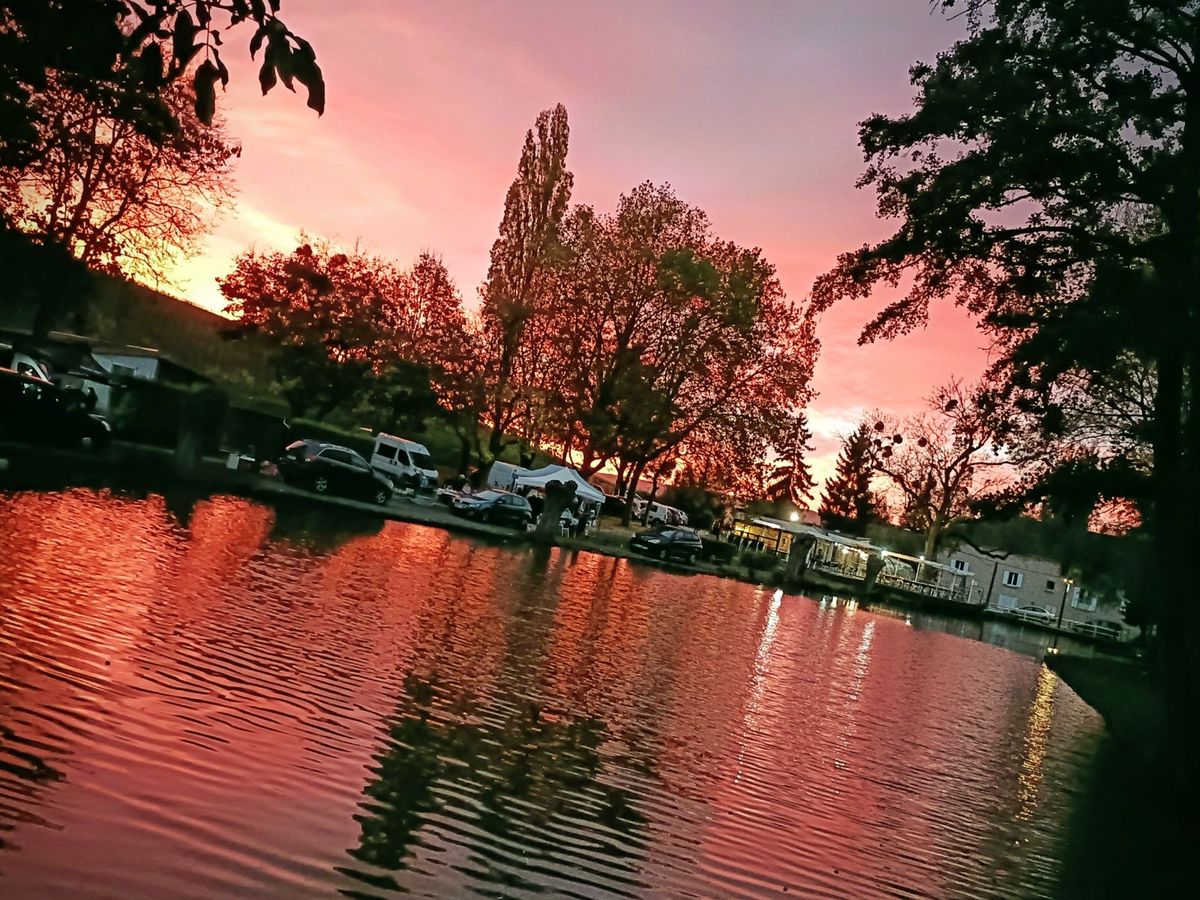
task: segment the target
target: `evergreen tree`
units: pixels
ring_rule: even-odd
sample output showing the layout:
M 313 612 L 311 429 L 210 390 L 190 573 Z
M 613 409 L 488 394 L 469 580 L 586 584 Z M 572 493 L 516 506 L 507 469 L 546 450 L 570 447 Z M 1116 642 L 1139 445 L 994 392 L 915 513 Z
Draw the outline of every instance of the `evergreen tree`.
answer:
M 807 460 L 807 455 L 812 449 L 809 445 L 812 435 L 808 428 L 806 416 L 801 412 L 789 419 L 788 423 L 774 447 L 776 458 L 769 468 L 765 492 L 767 499 L 788 501 L 798 506 L 802 505 L 812 493 L 815 486 Z
M 876 469 L 873 436 L 870 426 L 864 422 L 845 439 L 837 464 L 835 476 L 826 483 L 820 514 L 823 525 L 854 531 L 863 531 L 870 520 L 878 517 L 878 500 L 871 488 L 871 481 Z

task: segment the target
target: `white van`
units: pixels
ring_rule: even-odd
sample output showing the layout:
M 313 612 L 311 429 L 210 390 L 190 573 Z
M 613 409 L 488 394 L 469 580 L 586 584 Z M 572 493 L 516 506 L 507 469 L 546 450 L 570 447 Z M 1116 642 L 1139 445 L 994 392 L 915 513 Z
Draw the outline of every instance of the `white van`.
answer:
M 380 432 L 376 437 L 370 461 L 372 467 L 390 478 L 398 487 L 420 489 L 437 486 L 437 472 L 433 461 L 426 447 L 412 441 Z
M 659 503 L 652 503 L 648 520 L 649 525 L 684 526 L 688 525 L 688 517 L 682 510 Z

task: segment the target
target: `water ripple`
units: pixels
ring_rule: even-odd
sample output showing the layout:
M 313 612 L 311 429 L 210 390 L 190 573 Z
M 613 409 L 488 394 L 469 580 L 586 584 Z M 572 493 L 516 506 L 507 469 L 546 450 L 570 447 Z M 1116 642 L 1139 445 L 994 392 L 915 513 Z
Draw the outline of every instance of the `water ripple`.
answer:
M 1031 897 L 1054 894 L 1071 792 L 1079 788 L 1100 728 L 1095 716 L 1032 659 L 867 612 L 704 577 L 682 578 L 620 560 L 558 551 L 510 551 L 428 529 L 216 497 L 184 500 L 80 491 L 0 494 L 0 894 L 11 897 L 445 896 Z

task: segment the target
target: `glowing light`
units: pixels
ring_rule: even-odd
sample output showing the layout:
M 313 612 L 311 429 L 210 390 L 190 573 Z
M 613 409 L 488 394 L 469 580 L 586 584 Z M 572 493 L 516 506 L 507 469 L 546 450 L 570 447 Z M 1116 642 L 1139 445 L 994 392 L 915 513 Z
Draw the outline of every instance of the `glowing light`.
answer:
M 799 521 L 800 517 L 799 513 L 796 511 L 792 511 L 789 516 L 790 521 L 795 522 Z
M 1018 794 L 1019 808 L 1015 817 L 1019 821 L 1028 820 L 1036 810 L 1039 793 L 1043 778 L 1043 765 L 1053 712 L 1053 693 L 1057 678 L 1051 670 L 1043 666 L 1039 672 L 1034 700 L 1031 705 L 1028 725 L 1024 742 L 1024 756 L 1018 779 Z

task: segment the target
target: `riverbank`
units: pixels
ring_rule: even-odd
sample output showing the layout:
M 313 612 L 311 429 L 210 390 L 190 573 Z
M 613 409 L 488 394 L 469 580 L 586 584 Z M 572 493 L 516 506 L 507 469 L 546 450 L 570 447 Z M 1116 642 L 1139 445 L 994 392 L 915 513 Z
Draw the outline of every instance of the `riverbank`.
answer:
M 386 506 L 330 495 L 321 495 L 285 484 L 281 479 L 249 470 L 228 469 L 225 457 L 205 456 L 193 474 L 185 479 L 174 471 L 172 453 L 164 448 L 116 441 L 104 455 L 68 450 L 37 448 L 0 442 L 0 485 L 20 489 L 55 490 L 71 486 L 131 487 L 146 490 L 164 490 L 181 487 L 245 497 L 271 504 L 285 500 L 305 503 L 315 508 L 337 509 L 383 519 L 439 528 L 504 544 L 529 545 L 535 541 L 532 533 L 461 518 L 428 496 L 397 493 Z M 712 564 L 701 561 L 691 565 L 661 561 L 635 553 L 627 545 L 633 530 L 617 529 L 576 536 L 563 534 L 552 536 L 552 544 L 563 549 L 585 551 L 618 558 L 627 558 L 673 571 L 703 573 L 759 584 L 746 568 Z
M 1166 749 L 1167 717 L 1164 702 L 1138 661 L 1108 658 L 1086 658 L 1065 654 L 1049 653 L 1044 662 L 1085 702 L 1099 713 L 1116 742 L 1126 751 L 1136 756 L 1142 763 L 1153 766 L 1162 761 Z
M 385 506 L 301 490 L 256 470 L 228 469 L 226 456 L 205 456 L 190 476 L 183 479 L 175 469 L 173 451 L 150 445 L 117 441 L 103 454 L 0 443 L 0 485 L 53 491 L 68 486 L 132 487 L 150 492 L 180 488 L 236 495 L 275 505 L 284 502 L 308 505 L 315 509 L 339 509 L 359 515 L 434 527 L 511 546 L 528 546 L 536 541 L 532 533 L 462 519 L 428 495 L 398 494 Z M 556 534 L 549 539 L 552 546 L 630 560 L 683 575 L 704 574 L 750 584 L 802 592 L 815 597 L 862 598 L 860 583 L 813 568 L 806 571 L 800 581 L 786 582 L 781 565 L 772 569 L 752 568 L 730 561 L 699 560 L 691 564 L 656 559 L 633 552 L 628 543 L 635 530 L 606 521 L 601 528 L 582 535 Z M 943 613 L 964 620 L 979 620 L 981 608 L 927 597 L 913 596 L 877 583 L 868 600 L 905 610 Z

